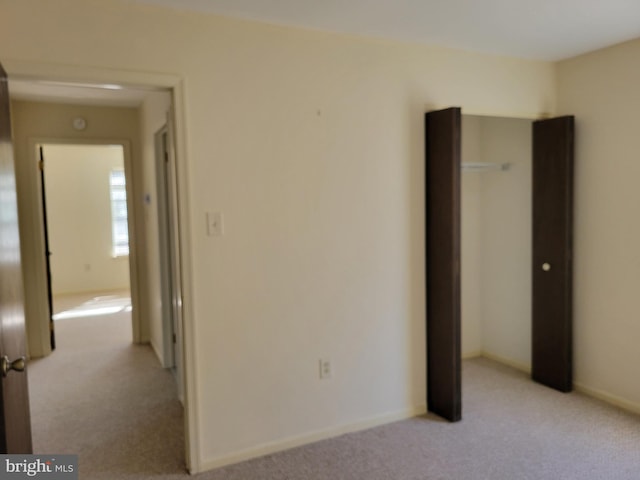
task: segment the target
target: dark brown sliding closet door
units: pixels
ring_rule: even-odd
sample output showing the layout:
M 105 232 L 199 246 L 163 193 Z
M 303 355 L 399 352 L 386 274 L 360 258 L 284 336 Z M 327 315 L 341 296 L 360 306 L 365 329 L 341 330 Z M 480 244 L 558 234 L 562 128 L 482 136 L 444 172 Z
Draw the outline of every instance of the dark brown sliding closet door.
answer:
M 460 279 L 460 186 L 461 118 L 460 107 L 426 113 L 425 117 L 426 189 L 426 277 L 427 317 L 426 321 L 427 339 L 427 404 L 430 411 L 450 421 L 461 420 Z
M 535 381 L 564 392 L 572 391 L 572 243 L 574 120 L 572 116 L 550 119 L 533 122 L 533 203 L 532 316 L 532 377 Z

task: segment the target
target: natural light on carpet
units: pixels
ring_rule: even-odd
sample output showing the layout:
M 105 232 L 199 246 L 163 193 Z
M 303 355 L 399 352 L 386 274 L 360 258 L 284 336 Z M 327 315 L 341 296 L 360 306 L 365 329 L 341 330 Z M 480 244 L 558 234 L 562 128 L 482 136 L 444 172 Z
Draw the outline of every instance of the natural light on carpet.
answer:
M 111 296 L 100 296 L 86 302 L 79 306 L 53 315 L 53 320 L 58 320 L 83 317 L 98 316 L 107 315 L 124 312 L 132 312 L 131 299 L 127 297 Z

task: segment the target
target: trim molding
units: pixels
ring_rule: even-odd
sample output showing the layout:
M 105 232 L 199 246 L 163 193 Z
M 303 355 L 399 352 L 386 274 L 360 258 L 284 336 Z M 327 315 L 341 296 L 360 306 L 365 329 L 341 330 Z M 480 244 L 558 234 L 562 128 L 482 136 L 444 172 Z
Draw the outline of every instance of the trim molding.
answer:
M 150 345 L 159 362 L 162 366 L 163 368 L 167 368 L 164 363 L 161 354 L 161 353 L 152 338 L 148 344 Z
M 599 389 L 589 387 L 579 382 L 574 382 L 574 389 L 578 392 L 593 398 L 597 399 L 626 411 L 636 414 L 640 414 L 640 404 L 630 401 L 618 396 L 611 394 Z
M 167 89 L 171 91 L 174 109 L 174 118 L 176 134 L 176 148 L 179 185 L 179 207 L 181 250 L 181 271 L 183 283 L 183 297 L 182 301 L 184 332 L 183 366 L 185 383 L 185 457 L 187 468 L 191 474 L 200 472 L 200 449 L 199 392 L 196 348 L 197 329 L 193 304 L 192 227 L 195 223 L 191 217 L 190 202 L 190 193 L 193 180 L 190 175 L 191 171 L 191 159 L 188 153 L 187 142 L 185 80 L 182 76 L 168 73 L 146 72 L 108 68 L 62 64 L 4 58 L 2 62 L 10 78 L 40 80 L 51 80 L 96 83 L 116 83 L 126 86 L 145 87 L 150 90 Z
M 146 88 L 150 91 L 163 88 L 172 89 L 183 80 L 179 75 L 156 72 L 146 72 L 106 68 L 92 66 L 51 63 L 7 58 L 3 58 L 2 63 L 9 76 L 9 82 L 13 79 L 36 80 L 47 80 L 77 82 L 98 83 L 98 84 L 114 82 L 127 87 Z
M 497 362 L 502 364 L 516 369 L 525 373 L 530 374 L 531 372 L 531 366 L 520 362 L 516 361 L 497 355 L 483 351 L 480 356 Z
M 640 414 L 640 403 L 634 402 L 621 397 L 596 388 L 590 387 L 581 382 L 573 381 L 574 391 L 604 402 L 610 405 L 635 414 Z M 483 352 L 480 356 L 487 358 L 529 374 L 531 373 L 531 367 L 505 358 L 485 352 Z
M 477 350 L 475 351 L 467 352 L 462 354 L 462 359 L 465 360 L 479 357 L 483 356 L 483 352 L 481 350 Z

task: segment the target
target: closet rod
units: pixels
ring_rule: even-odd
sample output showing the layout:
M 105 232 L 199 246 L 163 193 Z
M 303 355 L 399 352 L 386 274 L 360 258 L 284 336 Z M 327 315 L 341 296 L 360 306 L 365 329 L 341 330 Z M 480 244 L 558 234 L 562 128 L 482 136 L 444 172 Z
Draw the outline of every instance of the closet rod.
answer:
M 461 167 L 462 171 L 476 172 L 493 171 L 507 171 L 510 167 L 510 163 L 504 163 L 478 162 L 462 162 Z

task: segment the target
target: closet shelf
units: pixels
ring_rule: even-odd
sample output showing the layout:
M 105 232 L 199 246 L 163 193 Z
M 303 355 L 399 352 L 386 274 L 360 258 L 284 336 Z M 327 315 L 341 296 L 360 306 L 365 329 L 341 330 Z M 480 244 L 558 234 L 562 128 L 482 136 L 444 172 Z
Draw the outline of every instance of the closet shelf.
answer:
M 462 162 L 461 167 L 462 171 L 474 172 L 497 171 L 507 171 L 510 167 L 511 164 L 507 163 L 476 162 Z

